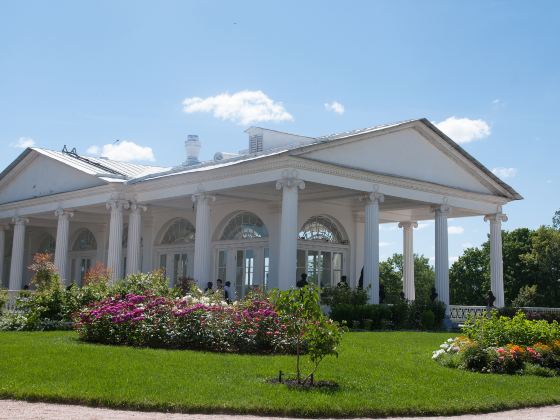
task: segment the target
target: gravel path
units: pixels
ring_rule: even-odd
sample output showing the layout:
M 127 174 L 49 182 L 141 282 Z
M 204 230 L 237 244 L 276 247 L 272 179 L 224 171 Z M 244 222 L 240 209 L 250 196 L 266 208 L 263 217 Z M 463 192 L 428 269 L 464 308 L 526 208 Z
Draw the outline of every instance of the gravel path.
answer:
M 39 403 L 32 403 L 23 401 L 5 400 L 0 400 L 0 419 L 45 419 L 54 420 L 62 419 L 67 420 L 71 419 L 90 420 L 104 419 L 125 420 L 131 419 L 140 420 L 221 420 L 262 420 L 264 417 L 240 415 L 214 415 L 192 414 L 169 414 L 153 412 L 139 412 L 59 404 Z M 560 405 L 537 408 L 532 408 L 477 415 L 467 415 L 451 417 L 415 417 L 414 419 L 433 420 L 451 419 L 456 420 L 479 420 L 502 419 L 517 420 L 521 419 L 542 420 L 560 420 Z M 293 420 L 291 419 L 278 417 L 274 420 Z M 413 419 L 409 417 L 399 419 Z

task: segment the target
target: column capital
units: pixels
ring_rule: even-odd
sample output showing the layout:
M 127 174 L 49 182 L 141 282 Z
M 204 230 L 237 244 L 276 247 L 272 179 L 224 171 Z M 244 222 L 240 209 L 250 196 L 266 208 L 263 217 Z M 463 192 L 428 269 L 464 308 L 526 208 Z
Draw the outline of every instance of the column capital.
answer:
M 135 201 L 131 201 L 129 204 L 130 209 L 131 213 L 138 213 L 147 211 L 147 206 L 139 203 Z
M 484 216 L 484 222 L 489 221 L 492 223 L 503 222 L 507 222 L 508 218 L 506 214 L 499 212 L 498 213 L 490 214 Z
M 12 218 L 12 223 L 15 225 L 24 225 L 28 223 L 29 223 L 29 219 L 24 217 L 16 216 Z
M 282 171 L 282 178 L 276 181 L 276 190 L 280 190 L 284 188 L 289 188 L 287 189 L 295 188 L 303 190 L 305 187 L 305 182 L 300 178 L 297 170 L 291 169 L 293 170 L 286 170 Z
M 416 228 L 418 227 L 418 223 L 414 221 L 406 221 L 404 222 L 399 222 L 398 225 L 399 228 L 410 229 Z
M 72 211 L 66 210 L 62 208 L 59 208 L 55 210 L 54 214 L 58 217 L 63 217 L 70 218 L 74 216 L 74 212 Z
M 191 196 L 192 202 L 196 203 L 200 201 L 208 201 L 213 202 L 216 200 L 216 196 L 210 194 L 203 191 L 199 191 Z
M 383 202 L 384 202 L 384 194 L 377 192 L 372 192 L 364 195 L 360 197 L 360 201 L 363 201 L 367 203 L 375 203 L 379 204 Z
M 126 200 L 118 199 L 112 199 L 106 202 L 106 206 L 107 210 L 116 211 L 122 211 L 123 209 L 127 209 L 130 207 L 130 203 Z
M 441 205 L 432 206 L 432 211 L 437 214 L 442 215 L 448 215 L 451 210 L 451 208 L 449 205 L 445 204 L 441 204 Z

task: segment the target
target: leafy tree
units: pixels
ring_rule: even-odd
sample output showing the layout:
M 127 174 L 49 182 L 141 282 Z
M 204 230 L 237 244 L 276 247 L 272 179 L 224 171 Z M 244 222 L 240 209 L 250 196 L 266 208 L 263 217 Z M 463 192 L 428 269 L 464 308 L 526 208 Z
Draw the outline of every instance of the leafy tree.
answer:
M 517 296 L 512 302 L 512 306 L 517 308 L 522 307 L 529 307 L 534 305 L 538 295 L 537 290 L 537 285 L 527 286 L 522 287 L 519 292 Z
M 554 215 L 552 221 L 553 223 L 553 227 L 558 230 L 560 230 L 560 210 L 557 210 Z
M 537 285 L 540 295 L 537 299 L 537 304 L 545 306 L 552 306 L 556 307 L 560 306 L 560 231 L 552 227 L 542 226 L 535 231 L 531 238 L 531 243 L 532 247 L 531 252 L 523 256 L 527 264 L 535 268 L 535 273 L 536 281 L 532 283 Z
M 385 291 L 385 303 L 396 303 L 400 301 L 400 294 L 403 289 L 403 258 L 402 254 L 394 254 L 393 256 L 380 263 L 380 283 L 384 285 Z M 428 302 L 431 288 L 435 285 L 435 273 L 426 256 L 414 254 L 415 288 L 416 300 L 424 302 Z
M 485 296 L 490 286 L 489 259 L 489 254 L 484 246 L 481 248 L 467 248 L 462 256 L 451 266 L 449 274 L 450 280 L 450 302 L 453 304 L 466 305 L 485 305 Z

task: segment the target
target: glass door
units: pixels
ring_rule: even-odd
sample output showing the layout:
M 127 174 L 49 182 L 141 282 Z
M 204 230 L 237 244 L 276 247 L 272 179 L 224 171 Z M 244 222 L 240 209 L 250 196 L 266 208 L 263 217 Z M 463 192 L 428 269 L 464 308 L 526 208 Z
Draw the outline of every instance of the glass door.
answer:
M 255 257 L 255 251 L 252 249 L 237 249 L 236 254 L 235 293 L 237 298 L 242 298 L 251 290 L 254 285 Z
M 188 255 L 185 253 L 177 253 L 173 255 L 173 268 L 172 272 L 171 285 L 174 286 L 178 285 L 181 281 L 185 280 L 188 276 Z

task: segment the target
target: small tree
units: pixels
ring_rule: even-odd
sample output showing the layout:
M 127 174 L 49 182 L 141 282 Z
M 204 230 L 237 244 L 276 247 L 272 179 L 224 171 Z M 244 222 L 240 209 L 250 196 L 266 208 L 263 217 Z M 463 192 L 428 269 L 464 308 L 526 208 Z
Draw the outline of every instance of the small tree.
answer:
M 287 320 L 286 325 L 289 335 L 296 339 L 296 379 L 298 384 L 304 384 L 312 378 L 322 360 L 328 355 L 338 355 L 336 349 L 340 343 L 343 330 L 337 323 L 325 317 L 321 310 L 318 289 L 312 284 L 299 289 L 293 289 L 282 291 L 274 289 L 271 293 L 271 298 L 278 313 Z M 302 382 L 302 370 L 301 357 L 304 353 L 308 354 L 314 367 Z
M 33 256 L 33 263 L 27 268 L 34 273 L 32 280 L 32 282 L 36 287 L 38 291 L 49 290 L 60 288 L 61 284 L 59 275 L 53 261 L 53 255 L 49 253 L 38 253 Z

